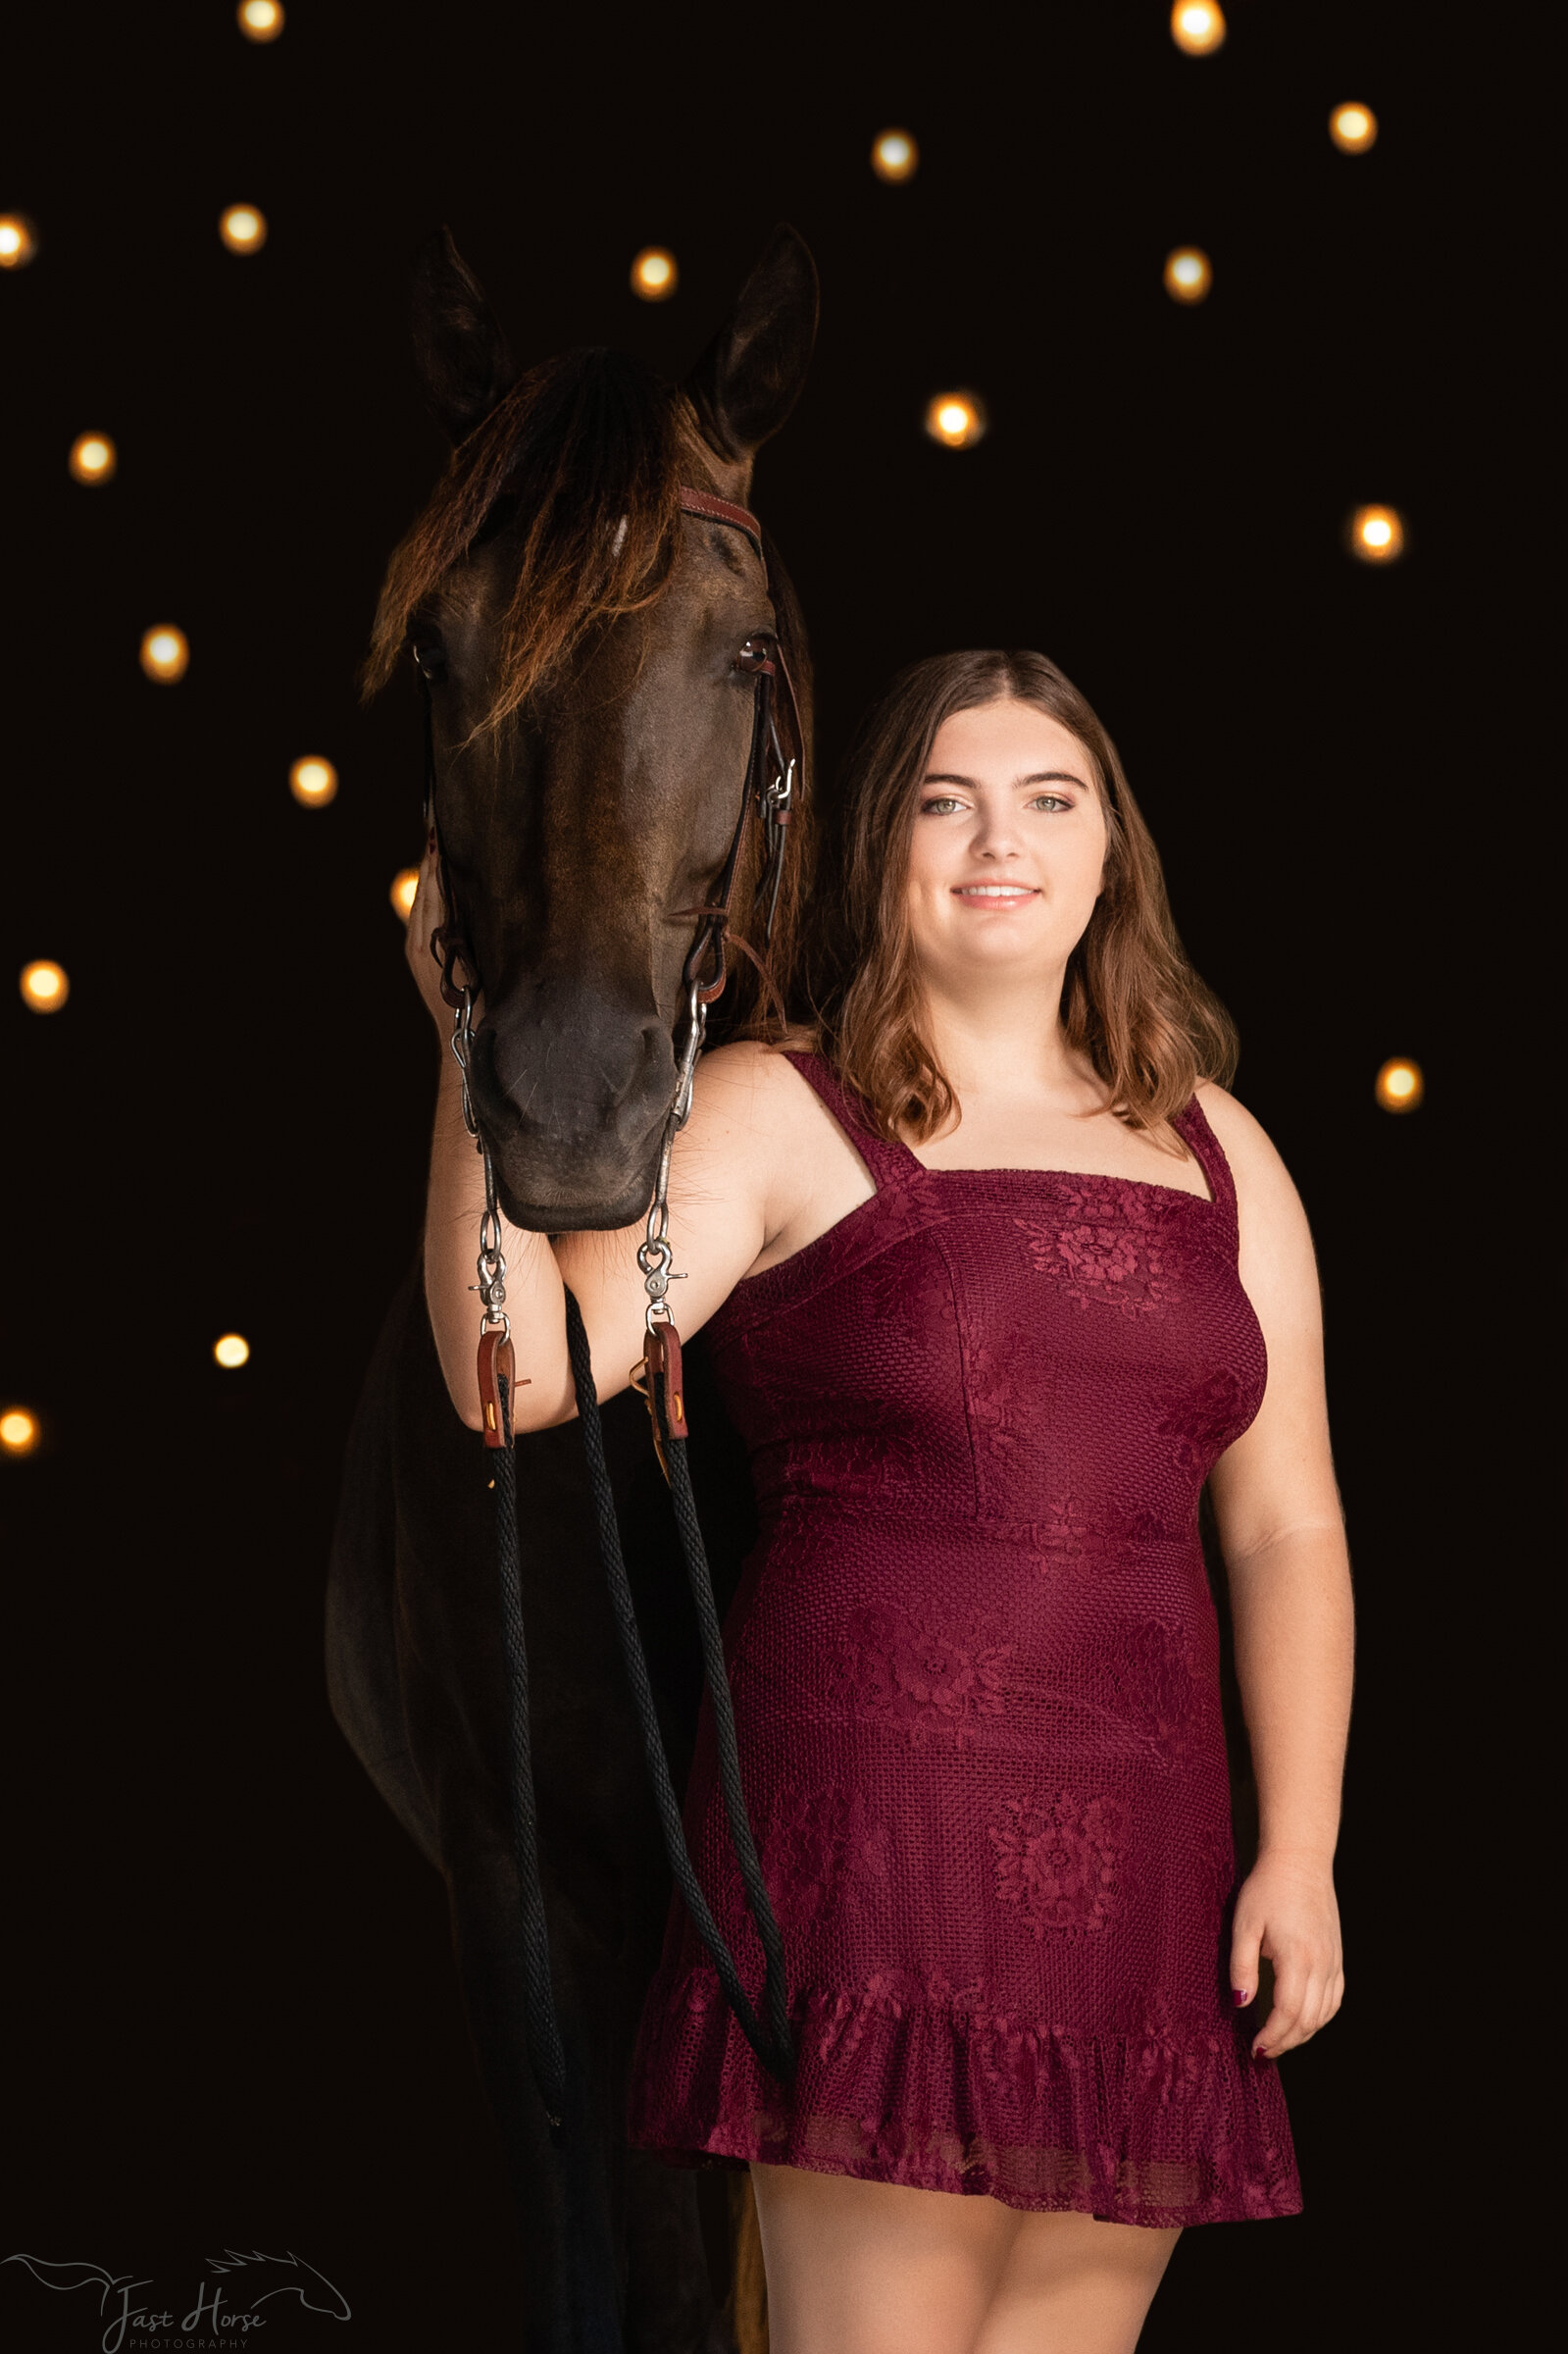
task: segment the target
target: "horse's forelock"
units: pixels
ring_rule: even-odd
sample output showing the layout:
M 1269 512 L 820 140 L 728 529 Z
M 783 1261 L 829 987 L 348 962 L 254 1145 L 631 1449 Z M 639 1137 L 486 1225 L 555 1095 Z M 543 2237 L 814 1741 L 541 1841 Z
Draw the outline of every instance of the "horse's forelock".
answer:
M 545 682 L 592 626 L 647 604 L 660 594 L 673 561 L 679 506 L 679 397 L 637 362 L 611 351 L 592 349 L 566 354 L 525 374 L 457 449 L 424 511 L 392 556 L 381 592 L 363 677 L 368 695 L 393 675 L 415 611 L 476 543 L 502 497 L 513 498 L 527 525 L 484 726 L 496 727 Z

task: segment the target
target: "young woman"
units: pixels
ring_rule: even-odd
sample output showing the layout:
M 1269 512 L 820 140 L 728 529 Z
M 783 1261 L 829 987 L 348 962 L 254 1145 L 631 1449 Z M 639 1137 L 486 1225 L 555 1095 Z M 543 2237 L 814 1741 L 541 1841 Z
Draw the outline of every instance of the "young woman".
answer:
M 749 2161 L 760 2219 L 775 2354 L 1127 2354 L 1185 2224 L 1295 2213 L 1300 2197 L 1276 2061 L 1333 2018 L 1343 1992 L 1333 1867 L 1351 1675 L 1350 1578 L 1326 1424 L 1317 1274 L 1301 1203 L 1270 1140 L 1229 1092 L 1235 1034 L 1179 948 L 1154 849 L 1107 737 L 1082 695 L 1040 655 L 969 653 L 926 661 L 900 679 L 861 732 L 850 765 L 832 966 L 817 1032 L 709 1052 L 673 1157 L 669 1212 L 683 1335 L 708 1324 L 715 1367 L 750 1452 L 762 1528 L 726 1629 L 744 1781 L 787 1955 L 800 2066 L 786 2096 L 755 2062 L 678 1899 L 641 2026 L 631 2134 L 678 2162 Z M 629 1237 L 507 1234 L 509 1305 L 530 1346 L 520 1420 L 537 1428 L 573 1413 L 561 1281 L 582 1303 L 601 1397 L 626 1387 L 646 1300 Z M 426 1246 L 429 1307 L 454 1404 L 475 1424 L 471 1269 L 481 1198 L 449 1069 L 437 1120 Z M 1205 1480 L 1221 1536 L 1261 1816 L 1257 1861 L 1236 1889 L 1213 1611 L 1197 1529 Z M 725 1835 L 706 1713 L 686 1808 L 696 1868 L 742 1969 L 761 1970 Z M 444 1032 L 428 934 L 438 913 L 423 891 L 409 934 L 412 968 Z

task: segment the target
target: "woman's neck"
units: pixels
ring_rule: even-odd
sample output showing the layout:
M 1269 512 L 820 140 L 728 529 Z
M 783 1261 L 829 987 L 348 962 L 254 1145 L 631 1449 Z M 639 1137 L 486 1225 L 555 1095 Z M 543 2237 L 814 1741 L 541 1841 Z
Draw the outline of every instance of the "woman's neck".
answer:
M 936 1059 L 962 1104 L 1026 1098 L 1062 1110 L 1084 1110 L 1103 1092 L 1085 1058 L 1071 1050 L 1060 1027 L 1060 975 L 1053 990 L 1037 978 L 955 996 L 927 985 L 922 1025 Z

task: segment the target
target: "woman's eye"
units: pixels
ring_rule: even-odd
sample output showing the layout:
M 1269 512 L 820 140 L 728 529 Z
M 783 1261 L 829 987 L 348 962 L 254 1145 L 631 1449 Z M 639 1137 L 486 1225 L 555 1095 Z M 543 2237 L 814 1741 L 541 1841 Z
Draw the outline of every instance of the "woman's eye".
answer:
M 923 801 L 921 805 L 922 814 L 938 814 L 963 806 L 954 796 L 934 796 Z
M 1063 796 L 1047 793 L 1035 797 L 1029 805 L 1033 807 L 1049 807 L 1053 809 L 1071 809 L 1074 804 Z

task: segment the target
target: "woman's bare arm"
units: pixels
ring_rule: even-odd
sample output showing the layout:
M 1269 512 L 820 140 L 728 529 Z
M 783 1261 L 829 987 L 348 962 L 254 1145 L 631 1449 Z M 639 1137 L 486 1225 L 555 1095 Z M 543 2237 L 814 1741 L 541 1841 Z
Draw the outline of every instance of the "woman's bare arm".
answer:
M 1210 1483 L 1229 1580 L 1237 1664 L 1259 1796 L 1259 1854 L 1236 1903 L 1231 1980 L 1239 1995 L 1255 1995 L 1260 1952 L 1275 1966 L 1274 2005 L 1252 2044 L 1273 2058 L 1316 2032 L 1338 2010 L 1344 1991 L 1340 1927 L 1332 1877 L 1351 1692 L 1353 1640 L 1349 1562 L 1330 1449 L 1325 1392 L 1319 1282 L 1306 1216 L 1285 1165 L 1259 1124 L 1225 1091 L 1205 1086 L 1200 1099 L 1235 1173 L 1240 1209 L 1240 1277 L 1262 1327 L 1268 1354 L 1268 1387 L 1257 1418 L 1215 1466 Z
M 698 1330 L 745 1273 L 781 1221 L 777 1203 L 792 1164 L 778 1133 L 791 1099 L 779 1088 L 768 1049 L 735 1046 L 718 1049 L 699 1062 L 690 1116 L 673 1148 L 669 1193 L 669 1237 L 681 1281 L 671 1286 L 671 1313 L 683 1336 Z M 515 1428 L 525 1432 L 567 1420 L 577 1411 L 565 1331 L 564 1286 L 569 1283 L 582 1312 L 598 1395 L 608 1399 L 628 1386 L 632 1363 L 641 1356 L 647 1296 L 634 1254 L 645 1227 L 546 1238 L 502 1220 L 502 1246 L 517 1381 Z M 462 1121 L 460 1073 L 447 1047 L 453 1016 L 442 1000 L 430 940 L 441 914 L 433 861 L 428 854 L 410 922 L 407 947 L 410 968 L 443 1042 L 427 1200 L 424 1284 L 432 1332 L 452 1404 L 470 1428 L 481 1427 L 476 1369 L 480 1309 L 474 1285 L 484 1192 L 481 1160 Z

